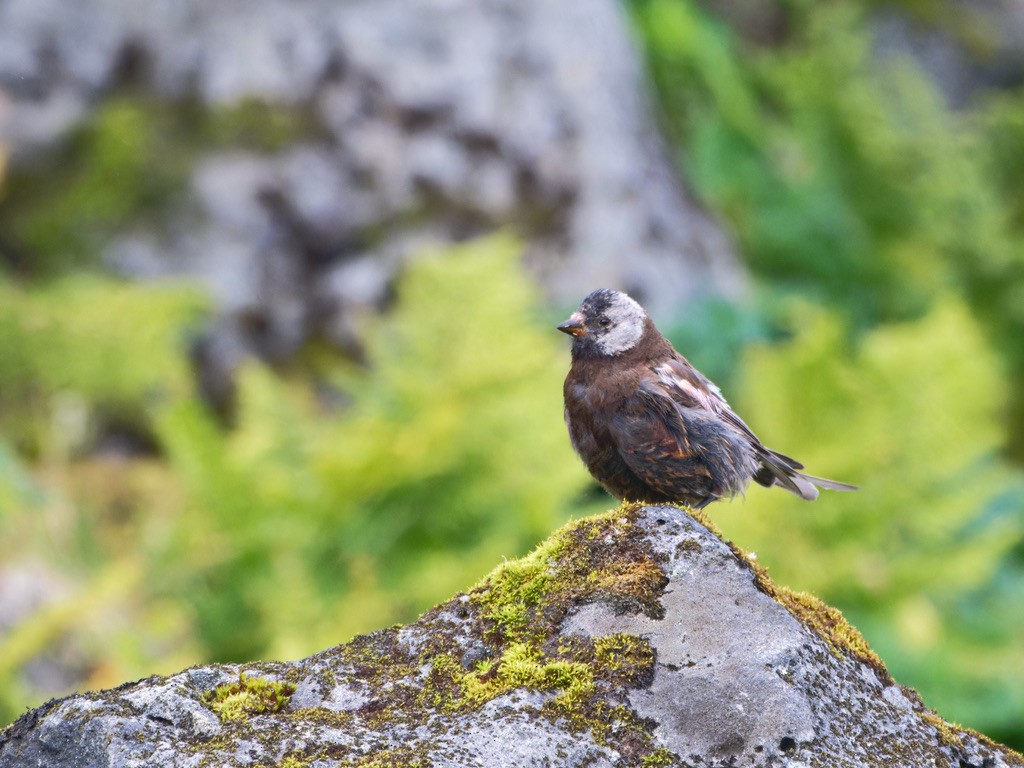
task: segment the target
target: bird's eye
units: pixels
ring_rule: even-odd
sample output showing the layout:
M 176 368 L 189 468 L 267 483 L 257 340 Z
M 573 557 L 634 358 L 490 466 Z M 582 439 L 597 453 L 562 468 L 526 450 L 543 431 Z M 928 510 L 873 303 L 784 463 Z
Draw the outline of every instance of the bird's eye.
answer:
M 612 321 L 606 316 L 603 316 L 598 319 L 598 323 L 601 327 L 606 328 L 610 327 L 612 325 Z

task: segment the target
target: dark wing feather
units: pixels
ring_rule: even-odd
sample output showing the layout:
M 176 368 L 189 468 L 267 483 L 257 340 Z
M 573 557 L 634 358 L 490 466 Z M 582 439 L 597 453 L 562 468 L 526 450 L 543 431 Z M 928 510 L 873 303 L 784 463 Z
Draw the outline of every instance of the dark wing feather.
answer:
M 690 501 L 707 498 L 712 493 L 713 485 L 712 473 L 690 440 L 676 403 L 643 384 L 612 419 L 611 432 L 619 453 L 630 469 L 639 479 L 657 493 L 669 499 Z
M 747 438 L 761 467 L 752 475 L 755 481 L 767 487 L 777 484 L 794 494 L 809 501 L 818 497 L 818 486 L 835 490 L 857 490 L 856 486 L 803 474 L 798 471 L 804 468 L 803 464 L 785 455 L 765 447 L 753 432 L 730 407 L 718 388 L 684 359 L 673 358 L 655 368 L 660 383 L 675 401 L 687 407 L 700 407 L 712 412 Z
M 650 375 L 640 381 L 637 391 L 613 419 L 612 431 L 619 453 L 632 471 L 651 487 L 670 498 L 696 504 L 742 492 L 750 479 L 755 463 L 753 451 L 745 438 L 713 412 L 695 403 L 681 402 L 670 394 L 660 380 Z
M 683 359 L 671 359 L 655 369 L 661 383 L 672 398 L 686 407 L 701 407 L 714 413 L 731 426 L 741 432 L 755 445 L 762 445 L 753 432 L 738 415 L 733 412 L 718 387 Z M 798 463 L 779 454 L 780 457 L 788 461 L 798 468 L 803 468 Z

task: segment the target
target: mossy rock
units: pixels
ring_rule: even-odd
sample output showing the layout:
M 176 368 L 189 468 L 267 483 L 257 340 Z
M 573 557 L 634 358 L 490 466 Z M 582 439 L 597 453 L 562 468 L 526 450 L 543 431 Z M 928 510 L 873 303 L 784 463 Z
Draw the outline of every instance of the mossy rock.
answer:
M 894 682 L 882 663 L 840 613 L 812 598 L 775 586 L 764 571 L 685 509 L 626 505 L 608 513 L 569 524 L 525 558 L 502 565 L 473 589 L 427 612 L 416 623 L 382 630 L 300 661 L 200 668 L 50 703 L 30 713 L 0 734 L 0 767 L 40 764 L 51 766 L 203 765 L 368 766 L 797 766 L 1022 766 L 1021 756 L 973 732 L 945 722 L 909 690 Z

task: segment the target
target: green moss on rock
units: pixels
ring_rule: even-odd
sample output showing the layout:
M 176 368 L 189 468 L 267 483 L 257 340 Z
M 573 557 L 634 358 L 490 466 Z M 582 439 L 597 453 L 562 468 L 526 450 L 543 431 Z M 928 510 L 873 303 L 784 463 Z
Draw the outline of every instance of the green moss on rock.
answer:
M 636 618 L 603 635 L 568 631 L 564 621 L 589 603 L 598 602 L 619 612 L 661 617 L 668 550 L 685 560 L 673 567 L 682 590 L 699 583 L 684 572 L 691 564 L 708 578 L 727 567 L 730 585 L 749 594 L 751 583 L 783 604 L 843 661 L 836 662 L 817 644 L 809 662 L 822 676 L 837 675 L 832 689 L 816 678 L 806 694 L 819 697 L 852 679 L 864 688 L 850 699 L 874 707 L 879 687 L 863 679 L 861 663 L 871 650 L 839 614 L 813 598 L 775 586 L 761 567 L 734 547 L 731 552 L 751 569 L 751 581 L 737 572 L 731 554 L 686 520 L 668 525 L 662 537 L 654 526 L 666 525 L 672 513 L 626 505 L 608 513 L 569 524 L 525 558 L 503 565 L 470 591 L 430 610 L 413 624 L 381 630 L 294 664 L 262 663 L 200 697 L 228 725 L 190 746 L 202 766 L 231 764 L 241 748 L 291 768 L 327 762 L 354 768 L 427 768 L 432 762 L 487 754 L 493 736 L 515 739 L 518 731 L 487 730 L 504 717 L 508 727 L 541 731 L 534 750 L 550 749 L 556 759 L 580 744 L 573 765 L 599 751 L 614 758 L 617 765 L 662 768 L 687 765 L 667 747 L 682 743 L 665 735 L 670 720 L 638 703 L 635 691 L 655 683 L 656 651 L 644 633 L 653 623 Z M 974 733 L 942 721 L 905 690 L 921 722 L 913 724 L 914 740 L 890 731 L 862 734 L 852 751 L 875 750 L 880 760 L 935 762 L 934 755 L 964 761 L 990 748 L 1016 766 L 1019 757 Z M 793 642 L 803 648 L 806 638 L 772 606 L 768 612 L 791 631 Z M 826 722 L 850 723 L 850 707 L 823 714 Z M 753 748 L 771 760 L 774 741 Z M 673 698 L 663 714 L 678 718 L 680 710 Z M 660 668 L 670 677 L 677 669 L 668 657 Z M 703 547 L 692 547 L 679 539 L 698 536 Z M 290 702 L 298 687 L 303 691 L 299 705 Z M 891 703 L 879 701 L 878 713 L 892 709 Z M 190 674 L 189 679 L 209 679 L 204 672 Z M 658 651 L 671 656 L 671 648 L 661 644 Z M 674 678 L 681 686 L 694 678 Z M 657 642 L 662 630 L 649 630 Z
M 875 670 L 883 681 L 892 684 L 892 678 L 880 657 L 871 649 L 866 640 L 856 628 L 848 622 L 840 611 L 808 593 L 794 591 L 776 584 L 768 579 L 766 574 L 761 568 L 762 573 L 758 578 L 758 586 L 769 594 L 826 642 L 831 651 L 838 656 L 849 655 L 862 661 Z
M 649 682 L 648 674 L 653 671 L 655 655 L 650 643 L 644 638 L 624 633 L 618 633 L 597 638 L 594 642 L 595 660 L 600 673 L 610 680 L 619 681 L 631 687 L 640 687 Z
M 642 768 L 668 768 L 682 764 L 678 757 L 668 750 L 664 748 L 659 748 L 642 759 L 641 764 Z
M 920 713 L 920 718 L 936 729 L 938 741 L 941 745 L 955 750 L 963 748 L 966 740 L 976 740 L 991 749 L 1004 750 L 1014 765 L 1024 765 L 1024 756 L 1017 752 L 997 743 L 987 736 L 974 729 L 963 726 L 957 723 L 949 722 L 945 720 L 932 710 L 925 710 Z
M 255 715 L 280 712 L 286 708 L 296 688 L 290 683 L 249 676 L 242 672 L 237 681 L 221 685 L 203 695 L 202 702 L 218 715 L 222 722 L 246 720 L 250 715 Z
M 394 749 L 390 749 L 360 758 L 352 762 L 342 763 L 347 768 L 431 768 L 433 763 L 426 757 L 421 754 L 419 750 L 407 747 L 399 747 Z
M 571 607 L 588 601 L 605 600 L 628 612 L 641 612 L 654 618 L 661 618 L 660 596 L 667 581 L 663 568 L 664 557 L 656 556 L 635 522 L 640 505 L 625 505 L 607 513 L 568 524 L 524 558 L 504 564 L 494 571 L 469 593 L 470 599 L 494 625 L 493 631 L 499 641 L 537 639 L 549 635 Z
M 560 637 L 560 626 L 569 611 L 589 602 L 604 601 L 619 611 L 661 617 L 660 596 L 667 581 L 662 556 L 654 552 L 645 532 L 635 522 L 641 506 L 628 504 L 607 513 L 566 525 L 526 557 L 503 564 L 467 593 L 429 611 L 413 627 L 393 628 L 359 638 L 335 651 L 338 663 L 351 666 L 353 676 L 374 690 L 374 698 L 352 714 L 378 722 L 402 722 L 421 727 L 438 714 L 469 713 L 519 688 L 554 694 L 544 702 L 540 713 L 554 721 L 567 721 L 576 732 L 587 733 L 598 743 L 624 750 L 638 761 L 655 750 L 651 724 L 642 720 L 627 706 L 626 690 L 648 684 L 653 679 L 655 654 L 646 638 L 621 633 L 598 638 Z M 467 656 L 465 646 L 466 629 L 477 645 L 475 655 Z M 422 645 L 408 641 L 410 636 L 424 638 Z M 412 687 L 408 681 L 419 678 L 420 684 Z
M 526 643 L 513 643 L 506 648 L 498 660 L 483 662 L 471 671 L 465 671 L 453 657 L 444 654 L 434 657 L 427 687 L 432 690 L 431 703 L 445 710 L 474 710 L 484 703 L 512 690 L 526 688 L 544 691 L 559 691 L 560 698 L 569 703 L 591 694 L 594 688 L 594 676 L 591 667 L 585 663 L 558 658 L 548 658 L 538 649 Z

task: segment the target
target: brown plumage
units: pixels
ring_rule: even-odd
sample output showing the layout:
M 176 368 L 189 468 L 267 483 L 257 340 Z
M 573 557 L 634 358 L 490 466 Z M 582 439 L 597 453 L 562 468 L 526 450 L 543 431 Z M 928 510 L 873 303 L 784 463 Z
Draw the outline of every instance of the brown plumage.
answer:
M 564 384 L 565 417 L 572 444 L 591 473 L 606 490 L 620 500 L 682 503 L 697 507 L 743 492 L 751 480 L 769 488 L 775 484 L 806 500 L 816 499 L 819 487 L 836 490 L 856 490 L 855 486 L 805 474 L 801 463 L 765 447 L 741 419 L 730 408 L 718 388 L 673 348 L 639 305 L 624 293 L 603 288 L 588 295 L 575 313 L 557 328 L 573 337 L 571 368 Z

